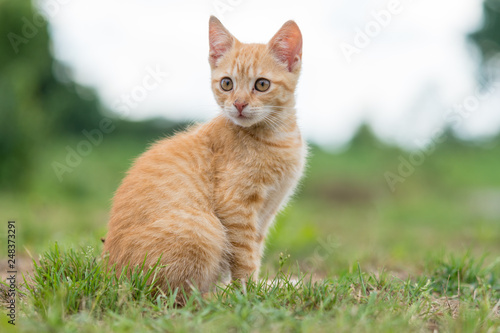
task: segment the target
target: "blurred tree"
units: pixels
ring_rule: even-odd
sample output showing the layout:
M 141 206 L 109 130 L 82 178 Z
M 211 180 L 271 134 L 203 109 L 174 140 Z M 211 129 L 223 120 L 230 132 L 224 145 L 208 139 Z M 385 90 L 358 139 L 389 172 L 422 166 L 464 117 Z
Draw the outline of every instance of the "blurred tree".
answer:
M 500 54 L 500 0 L 484 0 L 483 6 L 484 18 L 484 23 L 480 30 L 473 33 L 469 36 L 474 43 L 478 46 L 481 53 L 483 68 L 487 70 L 490 61 Z M 486 71 L 486 75 L 491 74 Z
M 75 133 L 85 129 L 94 128 L 102 117 L 99 113 L 97 100 L 92 92 L 86 94 L 87 98 L 82 98 L 78 92 L 79 88 L 70 82 L 63 84 L 55 78 L 53 69 L 56 64 L 50 53 L 50 47 L 46 24 L 43 17 L 34 10 L 31 0 L 8 1 L 10 0 L 0 0 L 0 62 L 0 180 L 1 188 L 18 188 L 28 184 L 33 161 L 32 154 L 36 149 L 43 149 L 43 145 L 47 138 L 62 133 Z
M 362 123 L 358 128 L 356 133 L 353 137 L 350 142 L 350 147 L 353 148 L 365 147 L 370 146 L 370 147 L 378 144 L 378 138 L 374 135 L 373 131 L 370 126 L 366 123 Z
M 45 18 L 35 10 L 30 0 L 0 0 L 0 190 L 23 190 L 30 184 L 31 172 L 36 166 L 35 152 L 42 151 L 51 140 L 63 140 L 69 135 L 82 136 L 82 131 L 96 129 L 104 116 L 101 112 L 101 107 L 94 91 L 88 88 L 79 86 L 73 82 L 70 70 L 61 63 L 54 60 L 50 50 L 50 41 Z M 156 119 L 137 123 L 114 119 L 117 130 L 114 135 L 134 136 L 145 143 L 183 128 L 187 125 L 169 121 Z

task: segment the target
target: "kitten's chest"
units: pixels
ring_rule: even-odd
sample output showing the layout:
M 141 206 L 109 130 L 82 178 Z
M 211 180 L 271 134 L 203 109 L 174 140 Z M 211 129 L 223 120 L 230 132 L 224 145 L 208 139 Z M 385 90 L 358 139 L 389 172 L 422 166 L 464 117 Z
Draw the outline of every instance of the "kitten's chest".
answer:
M 288 144 L 283 146 L 273 147 L 265 152 L 257 151 L 254 158 L 249 158 L 249 163 L 254 171 L 250 174 L 254 185 L 259 185 L 269 189 L 281 188 L 287 184 L 294 181 L 301 176 L 304 163 L 304 156 L 302 143 L 298 144 Z
M 280 203 L 296 185 L 302 175 L 305 162 L 306 148 L 299 135 L 285 142 L 260 142 L 256 144 L 242 146 L 232 150 L 219 160 L 218 166 L 217 191 L 220 202 L 231 204 L 235 202 L 251 205 L 260 203 L 260 210 L 267 210 L 266 206 L 272 201 L 274 206 Z

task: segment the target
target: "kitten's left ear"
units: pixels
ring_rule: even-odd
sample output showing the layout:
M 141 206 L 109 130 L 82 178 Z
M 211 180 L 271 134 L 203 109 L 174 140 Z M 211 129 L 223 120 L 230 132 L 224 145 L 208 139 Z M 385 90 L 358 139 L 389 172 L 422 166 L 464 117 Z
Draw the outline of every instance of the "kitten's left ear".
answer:
M 212 67 L 216 67 L 217 61 L 233 46 L 235 39 L 231 34 L 222 24 L 215 16 L 211 16 L 209 22 L 209 42 L 210 46 L 209 59 L 210 64 Z
M 301 61 L 302 55 L 302 35 L 298 25 L 293 21 L 291 20 L 286 22 L 274 36 L 268 44 L 269 47 L 278 60 L 287 65 L 289 71 L 292 72 Z

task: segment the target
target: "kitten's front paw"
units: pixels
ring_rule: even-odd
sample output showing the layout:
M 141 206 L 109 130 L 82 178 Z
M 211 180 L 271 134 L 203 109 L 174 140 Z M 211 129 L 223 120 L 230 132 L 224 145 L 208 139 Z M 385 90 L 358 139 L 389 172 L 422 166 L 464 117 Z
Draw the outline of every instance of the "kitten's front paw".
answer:
M 241 279 L 241 288 L 242 292 L 246 297 L 247 293 L 247 280 L 243 279 L 242 281 Z
M 248 280 L 246 279 L 241 278 L 239 279 L 234 279 L 232 282 L 233 286 L 236 288 L 240 289 L 243 294 L 246 295 L 247 295 L 247 286 Z

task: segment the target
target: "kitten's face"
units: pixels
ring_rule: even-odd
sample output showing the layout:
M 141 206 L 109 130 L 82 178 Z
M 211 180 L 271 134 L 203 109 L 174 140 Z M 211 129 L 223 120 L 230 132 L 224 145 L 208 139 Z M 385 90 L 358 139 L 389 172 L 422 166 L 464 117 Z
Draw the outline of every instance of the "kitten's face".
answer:
M 212 89 L 217 102 L 221 107 L 224 115 L 239 126 L 248 127 L 258 124 L 276 125 L 282 119 L 292 112 L 294 101 L 294 92 L 300 70 L 301 53 L 302 41 L 300 31 L 295 23 L 291 21 L 287 22 L 268 44 L 244 44 L 235 39 L 222 25 L 216 18 L 212 17 L 210 21 L 210 62 L 212 69 Z

